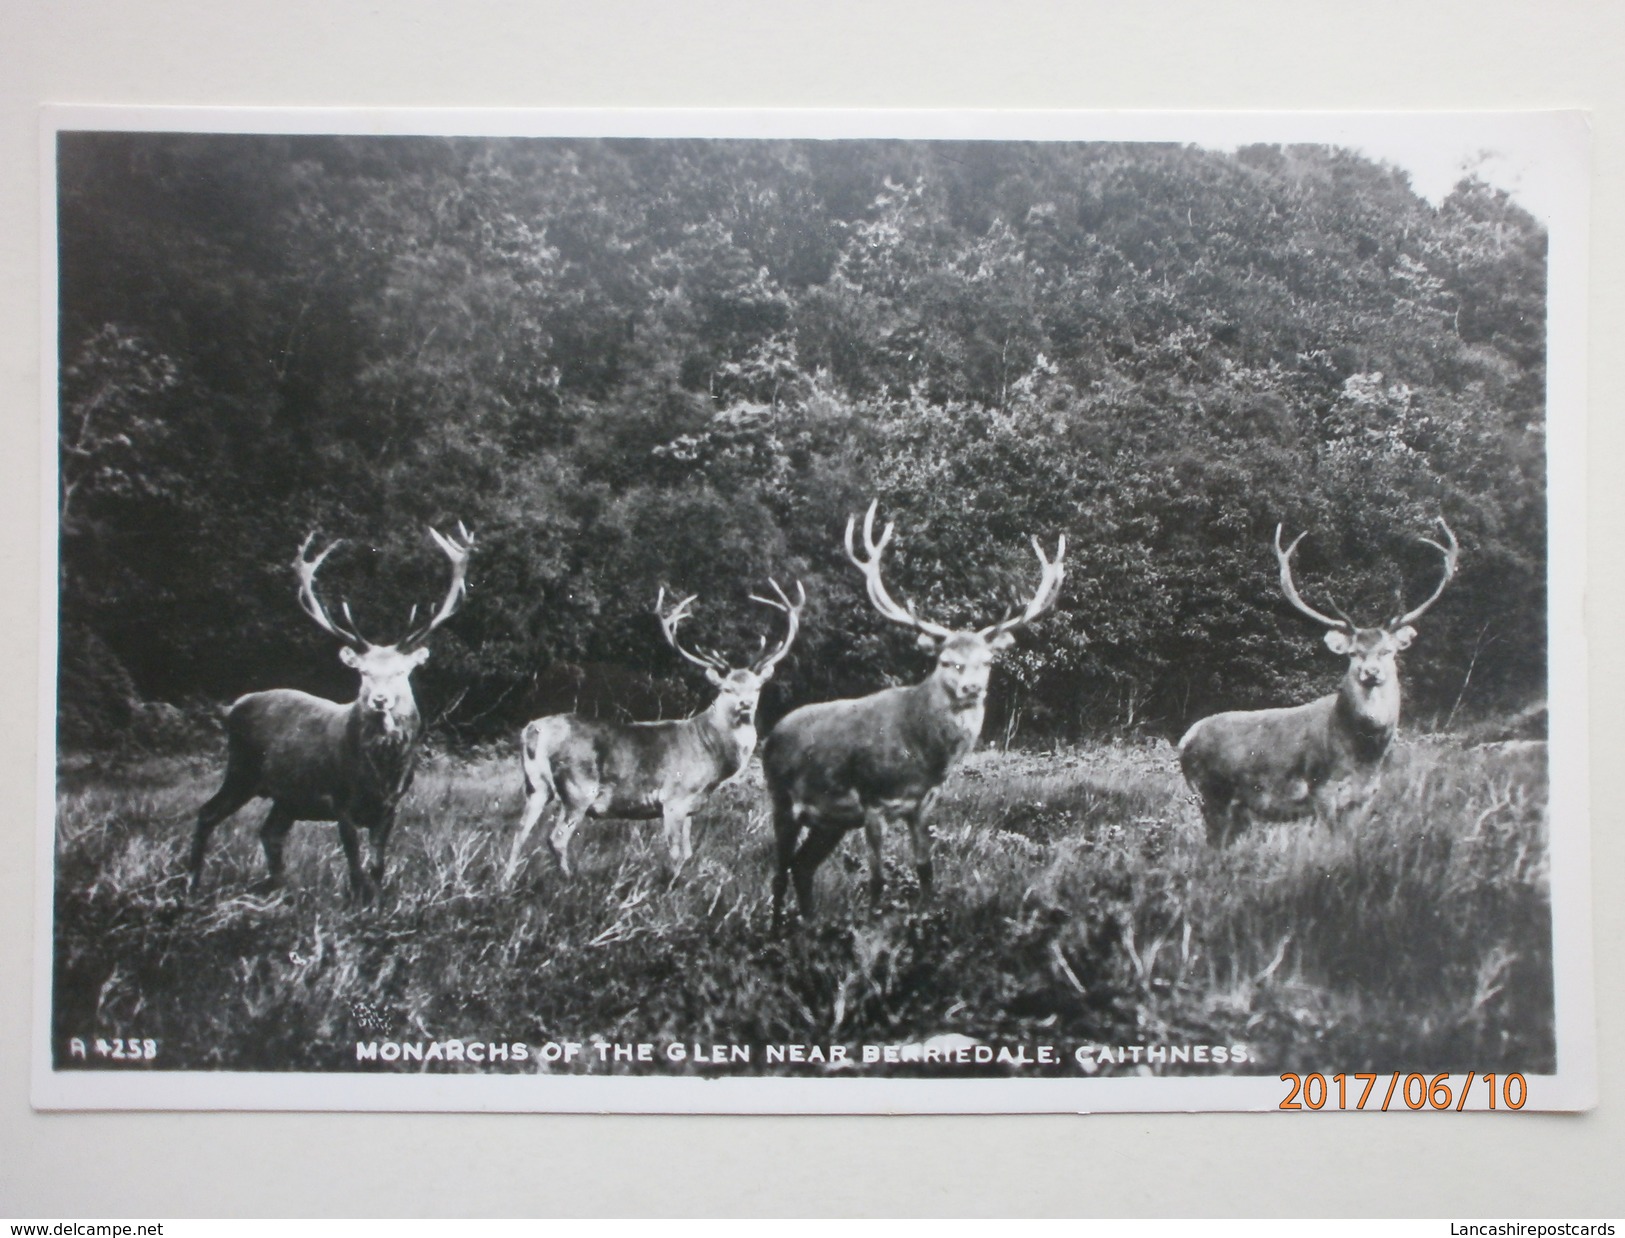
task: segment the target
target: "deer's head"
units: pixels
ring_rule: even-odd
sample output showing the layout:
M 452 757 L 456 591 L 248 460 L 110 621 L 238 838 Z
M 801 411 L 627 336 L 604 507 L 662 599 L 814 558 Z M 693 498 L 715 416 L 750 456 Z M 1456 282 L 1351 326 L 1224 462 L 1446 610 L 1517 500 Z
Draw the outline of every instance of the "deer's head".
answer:
M 871 503 L 863 522 L 864 557 L 855 548 L 856 516 L 849 518 L 844 540 L 847 555 L 864 575 L 870 600 L 882 616 L 917 633 L 918 647 L 934 655 L 935 664 L 930 680 L 944 694 L 952 710 L 978 709 L 984 702 L 994 656 L 1014 643 L 1014 631 L 1026 625 L 1054 606 L 1064 575 L 1065 536 L 1061 535 L 1053 561 L 1047 556 L 1035 536 L 1031 541 L 1042 568 L 1039 584 L 1019 615 L 1008 615 L 999 622 L 978 630 L 952 629 L 919 616 L 911 603 L 900 605 L 889 596 L 881 577 L 880 558 L 894 535 L 894 525 L 889 521 L 877 541 L 873 532 L 878 503 Z
M 800 615 L 806 604 L 805 590 L 799 581 L 795 583 L 796 597 L 793 601 L 775 581 L 769 579 L 774 598 L 751 594 L 751 600 L 782 612 L 786 617 L 786 631 L 782 639 L 770 649 L 764 635 L 758 655 L 743 667 L 735 667 L 711 650 L 685 648 L 678 639 L 677 628 L 689 616 L 697 594 L 684 598 L 667 611 L 664 606 L 664 587 L 659 591 L 655 612 L 667 641 L 680 656 L 703 669 L 708 682 L 719 692 L 709 711 L 728 730 L 753 725 L 760 694 L 778 664 L 788 652 L 798 632 Z
M 340 660 L 357 671 L 360 679 L 358 702 L 363 713 L 382 730 L 389 733 L 399 730 L 417 712 L 409 679 L 411 672 L 427 658 L 429 652 L 422 648 L 409 652 L 387 645 L 356 649 L 345 645 L 339 652 Z
M 339 659 L 358 673 L 360 682 L 357 705 L 370 728 L 389 734 L 400 734 L 416 720 L 417 712 L 409 675 L 430 656 L 424 641 L 459 608 L 466 593 L 466 567 L 474 539 L 459 522 L 457 540 L 444 537 L 431 527 L 430 536 L 452 563 L 452 579 L 445 598 L 435 613 L 419 624 L 415 605 L 408 621 L 408 633 L 392 644 L 373 643 L 360 635 L 347 602 L 340 605 L 344 623 L 335 622 L 315 593 L 315 575 L 325 560 L 341 542 L 336 540 L 314 556 L 309 555 L 315 532 L 306 537 L 293 564 L 300 581 L 298 597 L 301 607 L 319 626 L 342 641 Z
M 1444 545 L 1427 538 L 1418 539 L 1439 551 L 1444 559 L 1442 576 L 1434 592 L 1416 608 L 1374 626 L 1360 626 L 1334 602 L 1328 602 L 1336 617 L 1325 615 L 1305 603 L 1292 581 L 1291 557 L 1306 534 L 1301 532 L 1288 547 L 1282 548 L 1282 526 L 1277 527 L 1274 545 L 1280 568 L 1280 582 L 1284 594 L 1297 610 L 1329 628 L 1323 639 L 1330 650 L 1349 659 L 1348 680 L 1368 694 L 1398 680 L 1397 655 L 1409 647 L 1417 633 L 1412 624 L 1435 603 L 1455 573 L 1460 549 L 1452 530 L 1441 515 L 1438 520 L 1447 541 Z

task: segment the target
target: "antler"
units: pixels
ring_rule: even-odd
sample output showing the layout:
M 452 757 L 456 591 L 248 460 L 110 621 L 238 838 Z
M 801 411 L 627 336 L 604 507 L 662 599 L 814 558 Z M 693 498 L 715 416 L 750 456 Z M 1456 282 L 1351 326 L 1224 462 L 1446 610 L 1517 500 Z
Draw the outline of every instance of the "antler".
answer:
M 313 529 L 303 541 L 292 565 L 299 577 L 298 601 L 302 609 L 322 628 L 358 650 L 366 650 L 370 644 L 355 629 L 347 604 L 343 606 L 343 612 L 351 627 L 346 629 L 333 621 L 315 594 L 314 583 L 316 573 L 329 555 L 342 543 L 342 539 L 335 540 L 312 558 L 306 556 L 316 536 Z
M 951 629 L 924 619 L 916 614 L 911 603 L 901 607 L 888 595 L 880 575 L 880 557 L 893 536 L 894 525 L 888 521 L 878 543 L 874 539 L 873 526 L 878 504 L 877 500 L 872 501 L 864 518 L 863 533 L 867 559 L 859 558 L 854 546 L 855 515 L 849 518 L 845 534 L 845 548 L 849 558 L 864 573 L 871 602 L 883 617 L 936 638 L 945 639 L 953 633 Z
M 1282 590 L 1290 602 L 1303 614 L 1329 627 L 1356 630 L 1357 626 L 1334 602 L 1330 606 L 1341 617 L 1333 618 L 1323 614 L 1309 606 L 1300 596 L 1292 580 L 1291 567 L 1291 558 L 1297 547 L 1307 534 L 1307 530 L 1299 534 L 1290 545 L 1283 550 L 1281 543 L 1283 527 L 1279 522 L 1275 534 L 1274 547 L 1280 566 L 1280 582 Z
M 786 633 L 781 642 L 770 650 L 764 649 L 750 668 L 753 674 L 764 677 L 786 656 L 798 633 L 800 613 L 806 604 L 806 593 L 800 580 L 795 582 L 797 596 L 794 603 L 775 580 L 770 578 L 769 583 L 777 599 L 764 597 L 754 594 L 750 595 L 751 600 L 785 612 L 787 619 Z
M 677 636 L 677 627 L 690 616 L 692 606 L 699 595 L 691 595 L 678 601 L 668 614 L 664 608 L 664 586 L 658 592 L 655 612 L 666 640 L 679 655 L 698 666 L 725 675 L 730 669 L 726 661 L 716 654 L 706 650 L 698 649 L 691 651 L 680 645 Z
M 1444 558 L 1444 568 L 1440 582 L 1432 594 L 1417 607 L 1392 621 L 1388 626 L 1393 629 L 1406 626 L 1419 618 L 1437 601 L 1455 573 L 1459 556 L 1459 543 L 1442 515 L 1436 519 L 1444 532 L 1448 547 L 1422 536 L 1418 540 L 1440 551 Z
M 1053 560 L 1047 558 L 1036 536 L 1030 539 L 1041 565 L 1041 578 L 1037 588 L 1021 614 L 1003 620 L 980 631 L 982 637 L 989 640 L 1026 625 L 1054 606 L 1064 577 L 1064 557 L 1066 549 L 1066 538 L 1063 533 L 1059 538 L 1057 551 Z
M 463 523 L 459 521 L 455 540 L 442 535 L 431 526 L 427 531 L 452 564 L 452 578 L 446 595 L 439 608 L 428 621 L 410 630 L 398 644 L 399 649 L 408 650 L 418 645 L 459 609 L 466 595 L 466 572 L 474 540 Z

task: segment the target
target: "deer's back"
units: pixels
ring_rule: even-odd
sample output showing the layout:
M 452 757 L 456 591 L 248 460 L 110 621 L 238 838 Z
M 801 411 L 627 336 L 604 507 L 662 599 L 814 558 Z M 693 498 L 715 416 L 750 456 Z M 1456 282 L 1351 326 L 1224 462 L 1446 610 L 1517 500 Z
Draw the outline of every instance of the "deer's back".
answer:
M 346 792 L 346 734 L 351 707 L 291 689 L 278 689 L 245 695 L 233 704 L 227 716 L 229 759 L 237 775 L 252 780 L 257 795 L 273 798 L 295 813 L 308 813 L 310 819 L 332 819 L 336 800 Z
M 632 817 L 659 815 L 661 803 L 679 793 L 698 793 L 734 774 L 744 761 L 729 745 L 707 743 L 705 733 L 693 720 L 627 723 L 560 715 L 534 721 L 527 729 L 526 759 L 544 761 L 561 793 L 570 799 L 573 790 L 595 794 L 593 815 Z
M 1266 788 L 1292 780 L 1316 783 L 1329 775 L 1337 755 L 1329 731 L 1337 699 L 1335 694 L 1298 706 L 1251 711 L 1233 711 L 1210 716 L 1193 725 L 1180 742 L 1180 764 L 1188 781 L 1199 790 L 1246 792 L 1250 788 Z
M 937 786 L 968 743 L 950 724 L 921 716 L 916 688 L 891 688 L 862 698 L 818 703 L 802 707 L 785 716 L 769 735 L 763 750 L 763 770 L 770 787 L 808 803 L 837 799 L 856 791 L 864 799 L 918 799 Z

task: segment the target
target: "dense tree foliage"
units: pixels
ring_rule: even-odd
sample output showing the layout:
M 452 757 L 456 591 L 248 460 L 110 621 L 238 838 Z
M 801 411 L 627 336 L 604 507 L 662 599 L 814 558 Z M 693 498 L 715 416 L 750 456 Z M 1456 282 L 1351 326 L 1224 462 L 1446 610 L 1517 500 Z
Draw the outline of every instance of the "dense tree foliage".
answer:
M 1208 149 L 1142 144 L 480 140 L 72 134 L 60 138 L 62 729 L 73 744 L 124 735 L 152 710 L 282 684 L 342 695 L 350 677 L 293 603 L 291 555 L 307 529 L 352 540 L 325 569 L 369 636 L 393 639 L 413 601 L 438 597 L 443 569 L 422 528 L 462 518 L 479 538 L 469 606 L 437 639 L 419 697 L 461 735 L 495 734 L 549 708 L 669 716 L 696 704 L 698 685 L 661 643 L 649 609 L 661 583 L 703 594 L 697 639 L 744 654 L 771 617 L 745 599 L 770 573 L 805 580 L 812 606 L 763 712 L 918 676 L 924 660 L 870 611 L 838 545 L 846 517 L 876 495 L 900 527 L 888 577 L 933 618 L 986 624 L 1037 577 L 1026 535 L 1068 533 L 1073 547 L 1062 602 L 1006 659 L 989 729 L 1035 737 L 1138 728 L 1171 735 L 1204 711 L 1305 699 L 1342 669 L 1279 596 L 1269 542 L 1277 521 L 1307 531 L 1299 583 L 1371 622 L 1432 587 L 1439 559 L 1415 540 L 1442 510 L 1462 539 L 1462 574 L 1429 617 L 1408 668 L 1412 716 L 1435 722 L 1518 708 L 1544 695 L 1544 232 L 1506 196 L 1471 180 L 1434 208 L 1395 170 L 1330 147 Z

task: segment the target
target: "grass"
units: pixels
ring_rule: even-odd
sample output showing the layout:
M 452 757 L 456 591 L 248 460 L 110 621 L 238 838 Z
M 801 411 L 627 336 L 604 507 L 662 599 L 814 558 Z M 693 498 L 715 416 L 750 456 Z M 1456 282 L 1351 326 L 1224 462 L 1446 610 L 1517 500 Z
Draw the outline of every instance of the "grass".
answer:
M 719 792 L 696 818 L 696 855 L 679 880 L 669 880 L 655 823 L 589 822 L 576 836 L 577 877 L 560 878 L 536 831 L 531 854 L 503 879 L 521 799 L 513 755 L 425 761 L 395 832 L 385 892 L 373 907 L 348 902 L 334 826 L 304 823 L 290 837 L 286 888 L 263 895 L 256 806 L 217 830 L 201 894 L 188 904 L 181 875 L 194 810 L 214 789 L 219 765 L 207 757 L 63 773 L 58 792 L 54 1039 L 58 1067 L 97 1066 L 67 1056 L 68 1037 L 145 1036 L 159 1041 L 158 1069 L 354 1070 L 356 1040 L 591 1041 L 720 1044 L 915 1042 L 949 1034 L 991 1044 L 1057 1044 L 1068 1070 L 1075 1044 L 1248 1044 L 1265 1075 L 1287 1070 L 1551 1071 L 1554 1054 L 1544 745 L 1466 746 L 1440 739 L 1397 747 L 1367 825 L 1335 834 L 1305 822 L 1257 829 L 1224 852 L 1211 851 L 1167 745 L 1095 746 L 1047 754 L 978 752 L 952 776 L 935 811 L 937 898 L 917 905 L 904 837 L 888 838 L 888 899 L 877 912 L 866 905 L 862 836 L 853 835 L 820 872 L 820 922 L 776 939 L 769 930 L 770 827 L 757 771 Z M 600 1067 L 595 1069 L 740 1070 L 692 1064 Z M 758 1048 L 751 1069 L 819 1071 L 823 1066 L 764 1065 Z

